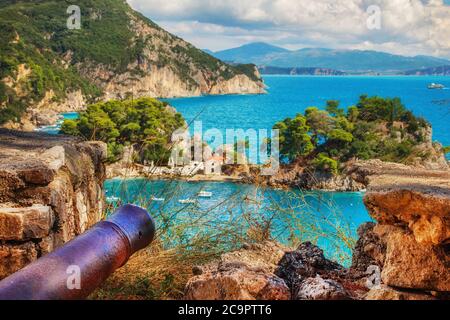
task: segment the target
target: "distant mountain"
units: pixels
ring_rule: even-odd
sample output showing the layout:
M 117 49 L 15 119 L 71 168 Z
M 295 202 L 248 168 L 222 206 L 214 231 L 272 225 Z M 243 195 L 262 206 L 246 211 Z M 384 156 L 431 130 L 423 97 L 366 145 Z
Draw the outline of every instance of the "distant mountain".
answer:
M 264 66 L 259 68 L 260 73 L 263 75 L 346 75 L 346 73 L 341 71 L 325 68 L 285 68 L 268 66 Z
M 420 69 L 438 67 L 445 65 L 450 65 L 449 60 L 427 56 L 419 56 L 409 57 L 374 51 L 350 50 L 338 50 L 323 48 L 308 48 L 292 51 L 263 43 L 253 43 L 237 48 L 214 53 L 214 55 L 220 59 L 237 63 L 252 63 L 262 66 L 267 66 L 287 68 L 324 68 L 338 70 L 349 73 L 374 73 L 395 74 L 415 69 Z
M 241 63 L 244 61 L 247 61 L 243 63 L 253 63 L 250 61 L 261 61 L 265 59 L 269 59 L 283 53 L 289 53 L 289 50 L 264 43 L 259 42 L 257 43 L 251 43 L 240 47 L 217 52 L 213 53 L 215 57 L 223 61 L 233 62 L 237 62 Z
M 406 75 L 420 75 L 441 76 L 450 76 L 450 65 L 445 65 L 447 66 L 442 66 L 429 68 L 410 70 L 409 70 L 403 73 Z

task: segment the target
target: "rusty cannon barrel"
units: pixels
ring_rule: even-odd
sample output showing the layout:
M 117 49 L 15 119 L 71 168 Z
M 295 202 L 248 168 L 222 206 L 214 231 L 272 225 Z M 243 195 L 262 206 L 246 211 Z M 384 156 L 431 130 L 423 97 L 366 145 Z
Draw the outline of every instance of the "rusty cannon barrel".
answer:
M 155 233 L 155 224 L 151 216 L 144 209 L 131 205 L 127 205 L 122 207 L 107 220 L 98 223 L 85 233 L 61 247 L 0 282 L 0 300 L 78 300 L 86 298 L 116 270 L 125 264 L 133 254 L 149 245 L 153 240 Z

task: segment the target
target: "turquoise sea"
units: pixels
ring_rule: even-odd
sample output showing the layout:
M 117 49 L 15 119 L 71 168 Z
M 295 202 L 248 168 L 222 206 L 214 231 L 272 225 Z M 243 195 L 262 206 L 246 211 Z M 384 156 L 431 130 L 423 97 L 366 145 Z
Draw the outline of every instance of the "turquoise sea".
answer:
M 276 122 L 303 112 L 309 106 L 323 107 L 327 100 L 333 99 L 341 101 L 341 106 L 347 107 L 356 103 L 360 95 L 365 94 L 386 97 L 400 97 L 405 105 L 417 115 L 422 116 L 432 124 L 434 139 L 446 146 L 450 144 L 450 77 L 380 76 L 341 76 L 337 77 L 323 76 L 265 76 L 264 80 L 268 88 L 268 94 L 260 95 L 236 95 L 208 96 L 189 98 L 165 99 L 173 105 L 190 123 L 194 120 L 202 120 L 204 129 L 216 128 L 221 129 L 270 129 Z M 444 84 L 447 88 L 443 90 L 431 90 L 427 88 L 431 82 Z M 52 126 L 41 129 L 45 132 L 57 133 L 59 127 Z M 65 113 L 63 118 L 72 119 L 77 117 L 77 113 Z
M 434 127 L 434 139 L 445 145 L 450 145 L 450 90 L 430 90 L 426 87 L 432 82 L 441 83 L 450 89 L 450 77 L 401 77 L 397 76 L 375 77 L 360 76 L 330 77 L 290 76 L 269 76 L 264 79 L 268 87 L 268 95 L 244 95 L 210 96 L 190 98 L 167 99 L 189 122 L 202 119 L 204 131 L 211 128 L 224 129 L 270 129 L 276 122 L 303 112 L 309 106 L 323 107 L 328 99 L 341 100 L 341 105 L 345 107 L 355 104 L 361 94 L 376 95 L 387 97 L 400 97 L 405 105 L 416 114 L 425 117 Z M 198 183 L 139 180 L 111 180 L 106 183 L 107 194 L 111 202 L 123 201 L 146 205 L 160 224 L 174 223 L 173 227 L 175 231 L 177 222 L 196 219 L 199 212 L 210 211 L 217 223 L 229 218 L 234 214 L 243 215 L 248 210 L 255 210 L 264 217 L 276 211 L 280 213 L 286 212 L 285 217 L 277 215 L 274 222 L 281 230 L 293 223 L 287 212 L 294 212 L 297 219 L 303 217 L 309 219 L 309 228 L 323 230 L 321 239 L 303 229 L 302 239 L 316 241 L 324 248 L 327 255 L 334 258 L 339 251 L 346 251 L 344 242 L 336 238 L 336 232 L 331 225 L 337 225 L 346 229 L 351 236 L 356 236 L 356 228 L 363 223 L 371 220 L 363 203 L 363 193 L 313 192 L 266 190 L 257 190 L 252 186 L 248 186 L 229 183 Z M 195 196 L 201 190 L 212 192 L 212 199 L 200 199 Z M 289 243 L 289 232 L 285 230 L 275 235 L 284 242 Z M 178 200 L 195 199 L 195 204 L 182 205 Z M 169 219 L 160 215 L 164 212 L 177 212 Z M 164 203 L 149 200 L 153 197 L 167 199 Z M 231 198 L 239 205 L 224 204 Z M 76 117 L 73 113 L 65 117 Z
M 54 135 L 58 134 L 60 130 L 61 126 L 65 119 L 66 120 L 74 120 L 78 118 L 79 114 L 76 112 L 70 112 L 66 113 L 61 113 L 60 118 L 55 125 L 44 126 L 37 129 L 37 131 L 42 132 L 43 132 Z
M 209 128 L 230 129 L 240 128 L 245 129 L 270 129 L 276 122 L 303 112 L 309 106 L 324 107 L 327 100 L 339 100 L 343 107 L 354 105 L 362 94 L 377 95 L 384 97 L 400 97 L 407 108 L 411 110 L 417 115 L 422 116 L 432 124 L 434 132 L 434 139 L 445 145 L 450 145 L 450 89 L 433 90 L 427 89 L 430 83 L 440 83 L 450 88 L 450 77 L 380 76 L 342 76 L 336 77 L 322 76 L 264 76 L 269 93 L 265 95 L 208 96 L 191 98 L 167 99 L 190 123 L 194 119 L 203 121 L 204 130 Z
M 217 232 L 225 228 L 232 228 L 234 232 L 246 233 L 253 226 L 264 227 L 267 221 L 271 221 L 273 237 L 288 245 L 303 241 L 311 241 L 321 245 L 328 257 L 349 263 L 350 251 L 346 242 L 348 237 L 356 239 L 358 226 L 371 220 L 363 204 L 363 192 L 323 192 L 319 191 L 309 192 L 298 190 L 276 190 L 269 188 L 260 188 L 250 185 L 222 182 L 153 181 L 143 179 L 112 179 L 105 183 L 109 203 L 115 207 L 123 203 L 133 203 L 147 208 L 157 222 L 159 229 L 171 230 L 164 232 L 164 242 L 168 247 L 187 240 L 187 243 L 199 233 L 212 233 L 215 237 Z M 198 196 L 201 191 L 212 192 L 212 198 L 202 198 Z M 182 202 L 188 199 L 193 203 Z M 228 237 L 227 233 L 220 237 Z

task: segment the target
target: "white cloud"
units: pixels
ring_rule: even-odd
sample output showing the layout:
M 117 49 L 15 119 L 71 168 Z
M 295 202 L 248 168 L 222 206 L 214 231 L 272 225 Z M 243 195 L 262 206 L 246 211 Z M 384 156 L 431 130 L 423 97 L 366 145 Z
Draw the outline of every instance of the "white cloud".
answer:
M 135 0 L 127 0 L 133 7 L 169 30 L 202 48 L 208 48 L 217 50 L 239 45 L 252 41 L 264 41 L 291 48 L 297 48 L 307 46 L 319 47 L 371 49 L 411 55 L 420 54 L 429 54 L 450 57 L 450 7 L 442 0 L 271 0 Z M 371 30 L 367 28 L 367 8 L 373 4 L 381 8 L 381 30 Z

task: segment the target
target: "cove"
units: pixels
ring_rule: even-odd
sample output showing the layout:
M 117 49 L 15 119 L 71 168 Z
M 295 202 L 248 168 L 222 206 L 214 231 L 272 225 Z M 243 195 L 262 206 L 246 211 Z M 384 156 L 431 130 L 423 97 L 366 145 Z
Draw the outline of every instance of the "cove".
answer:
M 201 232 L 198 228 L 211 228 L 227 226 L 234 227 L 239 231 L 242 216 L 249 216 L 261 223 L 267 219 L 272 219 L 273 228 L 272 237 L 287 245 L 292 245 L 293 236 L 304 241 L 309 241 L 319 244 L 324 250 L 327 257 L 339 260 L 348 265 L 350 255 L 347 240 L 341 238 L 340 231 L 355 240 L 357 236 L 357 228 L 363 223 L 372 221 L 362 201 L 365 193 L 355 192 L 335 192 L 315 191 L 309 192 L 298 190 L 277 190 L 269 188 L 259 188 L 253 185 L 249 185 L 224 182 L 153 181 L 144 179 L 114 179 L 106 181 L 105 188 L 109 201 L 119 206 L 121 202 L 134 204 L 146 207 L 159 223 L 168 225 L 175 230 L 179 224 L 183 224 L 187 221 L 196 221 L 185 234 L 187 238 Z M 213 193 L 211 198 L 198 198 L 199 191 L 205 191 Z M 165 244 L 176 246 L 176 241 L 171 237 L 166 237 Z M 180 201 L 188 199 L 196 200 L 191 204 L 181 204 Z M 241 232 L 247 232 L 244 226 Z M 160 201 L 151 201 L 156 198 Z M 172 221 L 166 221 L 169 217 Z

